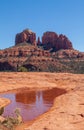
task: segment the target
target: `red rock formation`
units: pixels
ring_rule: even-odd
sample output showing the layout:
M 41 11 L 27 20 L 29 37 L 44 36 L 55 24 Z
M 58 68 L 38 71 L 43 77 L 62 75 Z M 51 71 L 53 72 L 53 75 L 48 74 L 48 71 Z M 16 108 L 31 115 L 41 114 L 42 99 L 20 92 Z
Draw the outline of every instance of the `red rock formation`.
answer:
M 16 35 L 16 45 L 19 44 L 21 45 L 19 46 L 15 46 L 7 49 L 1 50 L 0 51 L 0 71 L 7 70 L 17 71 L 18 69 L 18 67 L 23 66 L 32 71 L 46 71 L 55 72 L 62 71 L 75 72 L 75 70 L 78 70 L 78 72 L 83 72 L 84 60 L 84 53 L 77 51 L 73 49 L 72 44 L 66 36 L 61 34 L 62 35 L 58 35 L 54 32 L 46 32 L 44 33 L 42 38 L 42 42 L 41 43 L 39 36 L 36 44 L 36 34 L 32 32 L 29 30 L 24 30 L 24 31 Z M 72 65 L 73 58 L 75 62 L 75 67 L 78 62 L 78 66 L 74 69 L 74 64 L 73 62 L 73 66 L 68 65 L 70 64 Z M 63 60 L 63 65 L 62 62 L 61 64 L 59 59 Z M 33 44 L 35 45 L 39 45 L 37 46 L 33 46 Z M 66 63 L 65 65 L 64 61 L 65 59 Z M 69 61 L 70 59 L 70 63 L 68 63 Z M 27 44 L 30 43 L 31 45 Z M 43 49 L 45 48 L 46 50 Z M 72 70 L 71 68 L 72 66 Z M 69 67 L 69 71 L 68 69 Z M 78 69 L 79 67 L 79 71 Z M 50 49 L 52 50 L 49 50 Z
M 45 49 L 50 50 L 48 49 L 54 48 L 55 50 L 66 49 L 73 49 L 72 44 L 66 36 L 61 34 L 61 35 L 58 36 L 55 32 L 45 32 L 43 35 L 42 40 L 42 44 L 45 44 Z
M 58 39 L 58 35 L 54 32 L 45 32 L 43 35 L 42 40 L 42 44 L 46 44 L 46 46 L 45 46 L 47 50 L 52 48 L 55 44 L 57 39 Z
M 73 49 L 62 50 L 51 53 L 49 52 L 51 51 L 45 50 L 44 50 L 38 47 L 38 46 L 36 47 L 32 45 L 30 46 L 29 44 L 25 43 L 24 42 L 24 46 L 22 43 L 22 46 L 15 46 L 7 49 L 1 50 L 0 51 L 0 71 L 16 71 L 19 69 L 17 68 L 21 66 L 28 67 L 26 68 L 30 71 L 51 71 L 55 72 L 59 71 L 63 71 L 71 72 L 73 70 L 73 67 L 72 70 L 71 69 L 71 68 L 69 69 L 70 71 L 67 70 L 67 68 L 64 69 L 64 66 L 68 65 L 68 69 L 69 68 L 68 63 L 69 65 L 69 58 L 71 62 L 70 64 L 72 65 L 72 61 L 74 60 L 76 65 L 77 62 L 78 64 L 78 66 L 77 66 L 80 70 L 78 71 L 83 70 L 84 62 L 84 53 L 77 51 Z M 63 64 L 61 64 L 59 59 L 63 60 Z M 64 59 L 66 62 L 66 64 L 64 64 Z M 76 68 L 75 70 L 77 70 Z M 74 64 L 73 65 L 74 67 Z
M 53 57 L 57 58 L 58 60 L 58 58 L 61 59 L 84 59 L 84 52 L 80 52 L 76 50 L 72 49 L 68 49 L 66 50 L 62 50 L 55 52 L 52 53 Z
M 61 34 L 61 36 L 60 34 L 56 42 L 56 50 L 65 49 L 73 49 L 71 41 L 64 35 Z
M 27 29 L 22 32 L 17 34 L 16 33 L 15 41 L 15 45 L 16 45 L 23 42 L 27 42 L 35 45 L 36 43 L 36 34 L 30 30 Z
M 40 37 L 38 37 L 37 44 L 38 45 L 40 45 L 41 44 Z

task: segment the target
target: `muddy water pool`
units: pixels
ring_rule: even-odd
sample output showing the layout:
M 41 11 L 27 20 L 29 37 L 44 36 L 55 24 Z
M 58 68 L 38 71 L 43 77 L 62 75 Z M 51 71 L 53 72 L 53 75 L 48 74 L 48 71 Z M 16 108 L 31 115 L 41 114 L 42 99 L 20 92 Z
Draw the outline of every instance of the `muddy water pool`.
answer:
M 22 89 L 16 92 L 12 92 L 4 94 L 0 94 L 0 98 L 1 97 L 9 98 L 11 101 L 11 103 L 7 106 L 5 107 L 4 116 L 13 116 L 14 110 L 17 108 L 21 109 L 20 110 L 20 112 L 24 122 L 27 121 L 33 120 L 34 119 L 40 115 L 46 112 L 52 107 L 54 99 L 58 96 L 62 95 L 62 94 L 66 93 L 66 91 L 62 89 L 54 88 L 54 89 L 42 91 L 41 90 L 35 91 L 33 91 Z

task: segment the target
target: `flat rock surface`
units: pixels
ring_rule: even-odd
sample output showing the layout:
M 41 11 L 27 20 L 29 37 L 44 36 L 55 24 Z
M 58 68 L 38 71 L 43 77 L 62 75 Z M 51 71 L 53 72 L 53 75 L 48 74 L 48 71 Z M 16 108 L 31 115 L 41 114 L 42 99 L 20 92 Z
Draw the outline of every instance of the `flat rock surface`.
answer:
M 10 103 L 10 100 L 5 98 L 0 98 L 0 108 L 4 107 Z
M 55 98 L 53 106 L 48 112 L 38 117 L 33 121 L 30 124 L 28 123 L 23 124 L 15 129 L 20 130 L 84 130 L 84 74 L 79 74 L 61 73 L 36 73 L 23 73 L 25 72 L 20 73 L 10 72 L 12 73 L 1 72 L 0 75 L 0 93 L 5 92 L 17 89 L 18 88 L 38 89 L 46 89 L 57 88 L 61 88 L 67 90 L 67 93 L 58 97 Z M 2 104 L 0 101 L 0 105 Z

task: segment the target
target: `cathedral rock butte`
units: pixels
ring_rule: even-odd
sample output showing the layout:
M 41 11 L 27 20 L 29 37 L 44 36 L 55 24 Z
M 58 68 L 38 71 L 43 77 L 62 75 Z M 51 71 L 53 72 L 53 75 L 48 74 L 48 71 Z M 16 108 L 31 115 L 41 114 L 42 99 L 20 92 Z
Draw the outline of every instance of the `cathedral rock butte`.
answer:
M 61 49 L 73 49 L 71 41 L 64 35 L 62 34 L 58 35 L 57 33 L 48 31 L 44 33 L 42 37 L 42 41 L 40 41 L 39 37 L 37 43 L 36 40 L 36 33 L 35 33 L 28 29 L 24 29 L 26 30 L 23 30 L 23 32 L 16 34 L 15 41 L 15 45 L 19 44 L 23 42 L 32 43 L 30 44 L 37 45 L 43 45 L 45 50 L 54 49 L 52 50 L 57 51 Z
M 44 32 L 42 37 L 41 40 L 38 36 L 36 39 L 36 33 L 28 29 L 26 29 L 21 32 L 15 35 L 15 46 L 7 48 L 3 50 L 0 50 L 0 71 L 31 71 L 50 72 L 63 72 L 80 73 L 84 73 L 84 53 L 74 49 L 71 41 L 65 35 L 61 34 L 58 35 L 57 33 L 50 31 Z

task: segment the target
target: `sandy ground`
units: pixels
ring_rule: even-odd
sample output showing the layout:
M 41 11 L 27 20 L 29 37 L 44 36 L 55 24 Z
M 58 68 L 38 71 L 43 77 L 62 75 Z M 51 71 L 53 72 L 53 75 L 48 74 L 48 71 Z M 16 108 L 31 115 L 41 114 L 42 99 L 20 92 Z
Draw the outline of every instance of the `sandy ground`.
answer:
M 59 73 L 23 73 L 25 72 L 19 73 L 21 72 L 17 73 L 9 73 L 1 72 L 0 75 L 0 93 L 5 92 L 17 89 L 18 88 L 38 89 L 44 89 L 59 88 L 63 88 L 68 91 L 67 92 L 67 93 L 56 98 L 55 98 L 53 106 L 48 112 L 40 116 L 33 121 L 29 123 L 22 124 L 22 125 L 17 127 L 16 130 L 84 130 L 84 74 L 77 74 Z M 0 105 L 2 104 L 0 101 Z M 1 98 L 0 100 L 2 100 Z M 5 102 L 6 104 L 6 101 Z

